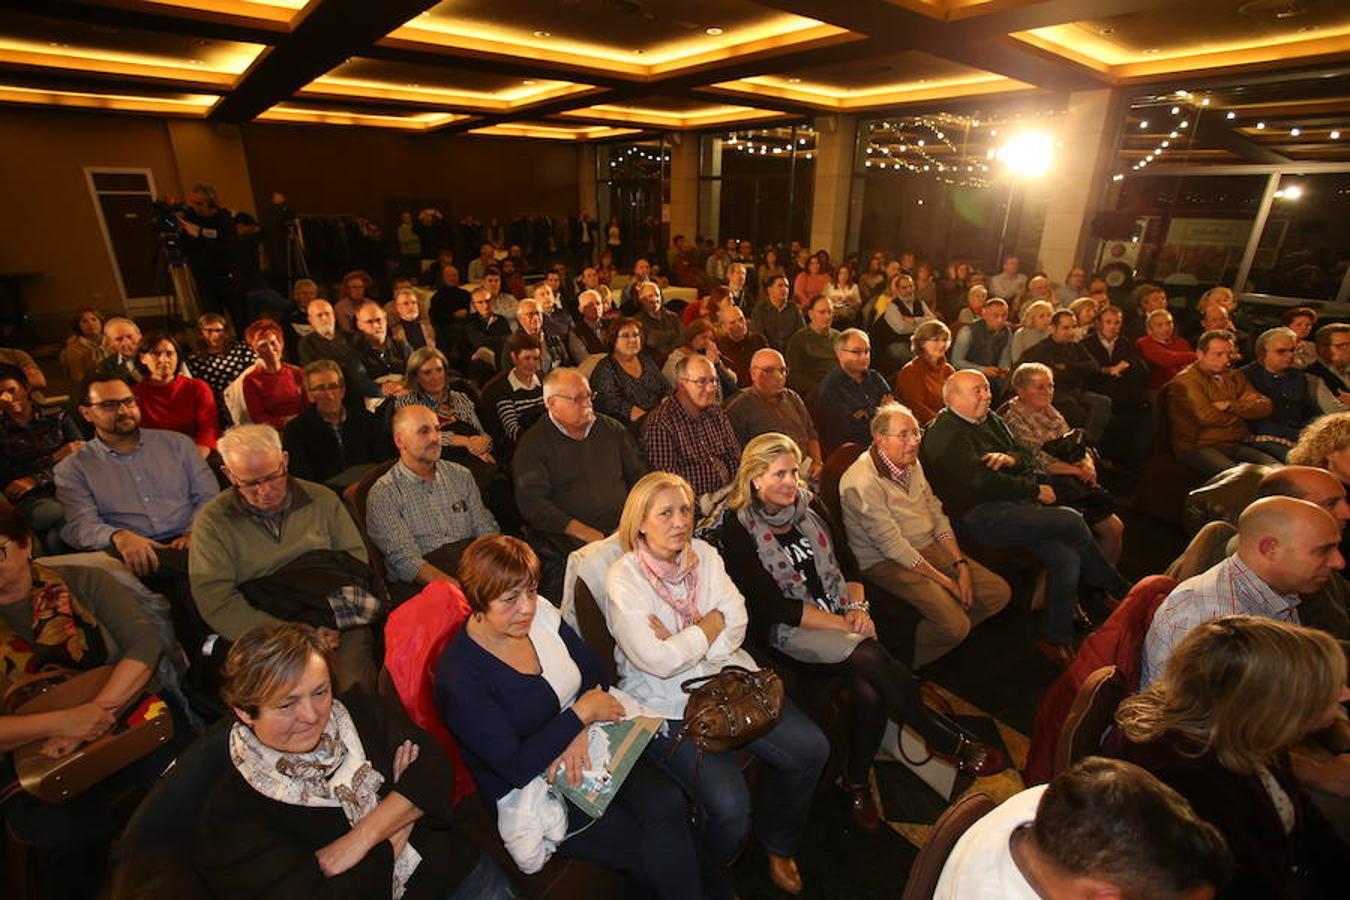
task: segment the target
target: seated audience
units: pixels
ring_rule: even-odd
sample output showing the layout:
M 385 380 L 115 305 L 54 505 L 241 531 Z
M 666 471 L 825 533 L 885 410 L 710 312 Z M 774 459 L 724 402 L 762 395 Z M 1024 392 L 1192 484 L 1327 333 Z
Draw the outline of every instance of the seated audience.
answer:
M 610 325 L 607 341 L 608 354 L 596 364 L 590 375 L 590 387 L 594 391 L 595 407 L 598 412 L 624 423 L 636 422 L 657 406 L 671 389 L 654 358 L 643 352 L 644 326 L 637 319 L 619 318 Z
M 1235 339 L 1233 364 L 1246 363 L 1254 359 L 1253 340 L 1249 334 L 1236 328 L 1232 320 L 1230 307 L 1222 303 L 1210 302 L 1207 306 L 1203 306 L 1196 336 L 1208 331 L 1220 330 L 1232 333 Z
M 364 301 L 357 309 L 355 320 L 356 331 L 351 335 L 351 341 L 368 375 L 377 383 L 398 382 L 402 380 L 408 357 L 412 351 L 406 343 L 394 339 L 389 335 L 387 315 L 382 305 L 374 301 Z
M 92 307 L 84 307 L 76 312 L 71 324 L 72 333 L 67 339 L 59 355 L 59 361 L 70 382 L 75 383 L 94 370 L 108 353 L 103 340 L 104 316 L 102 312 Z
M 1001 270 L 993 275 L 989 280 L 989 286 L 991 293 L 1013 305 L 1020 305 L 1020 301 L 1028 286 L 1028 279 L 1026 274 L 1019 271 L 1020 261 L 1016 255 L 1008 255 L 1003 261 Z
M 1205 572 L 1179 584 L 1155 611 L 1144 642 L 1140 686 L 1146 688 L 1162 676 L 1168 659 L 1187 633 L 1198 625 L 1221 616 L 1234 614 L 1253 615 L 1299 624 L 1299 593 L 1312 593 L 1346 563 L 1340 553 L 1341 523 L 1328 511 L 1308 501 L 1282 496 L 1260 498 L 1247 507 L 1239 518 L 1236 552 Z
M 878 364 L 888 373 L 893 373 L 912 357 L 912 336 L 921 323 L 937 318 L 932 309 L 917 296 L 915 279 L 907 272 L 900 272 L 890 280 L 889 301 L 876 321 L 871 326 L 872 337 L 877 346 Z
M 755 305 L 751 315 L 750 330 L 765 337 L 769 346 L 781 352 L 785 352 L 789 338 L 805 325 L 801 305 L 789 302 L 789 288 L 786 276 L 780 274 L 771 277 L 766 285 L 764 298 Z
M 793 286 L 793 301 L 803 310 L 807 309 L 814 298 L 821 295 L 829 288 L 832 279 L 830 273 L 824 270 L 820 257 L 814 255 L 808 258 L 805 268 L 796 275 Z
M 392 457 L 394 452 L 380 416 L 370 412 L 360 403 L 347 403 L 344 379 L 341 367 L 334 361 L 325 359 L 312 362 L 304 368 L 303 373 L 308 403 L 299 415 L 289 421 L 284 428 L 283 443 L 289 458 L 289 470 L 299 479 L 326 483 L 339 489 L 356 482 L 373 464 Z
M 739 383 L 736 374 L 727 366 L 722 358 L 716 339 L 716 327 L 709 319 L 696 319 L 685 328 L 683 343 L 668 356 L 661 372 L 673 389 L 678 387 L 676 368 L 679 361 L 693 355 L 702 356 L 712 364 L 718 379 L 722 398 L 730 398 L 735 392 Z
M 683 332 L 683 325 L 678 315 L 663 306 L 663 300 L 656 282 L 648 281 L 640 285 L 634 293 L 638 307 L 633 317 L 643 326 L 643 353 L 651 358 L 658 368 L 663 365 L 668 355 L 680 344 Z
M 485 492 L 498 470 L 497 461 L 493 453 L 493 440 L 479 420 L 473 398 L 464 391 L 455 388 L 468 386 L 458 381 L 452 386 L 452 373 L 445 355 L 436 349 L 425 347 L 409 356 L 404 382 L 404 393 L 394 401 L 396 410 L 410 405 L 420 405 L 431 409 L 438 418 L 442 447 L 442 458 L 463 465 L 472 472 L 481 490 Z
M 579 365 L 589 356 L 605 353 L 605 321 L 606 304 L 598 290 L 588 289 L 582 291 L 577 297 L 578 315 L 567 337 L 570 358 Z
M 1199 339 L 1195 360 L 1175 377 L 1168 392 L 1167 411 L 1173 447 L 1180 461 L 1208 478 L 1242 461 L 1274 466 L 1279 460 L 1248 443 L 1250 435 L 1248 421 L 1269 418 L 1273 408 L 1271 400 L 1255 389 L 1242 373 L 1229 368 L 1234 341 L 1228 332 L 1207 332 Z
M 841 323 L 854 324 L 860 322 L 862 301 L 858 286 L 853 280 L 853 270 L 847 265 L 840 265 L 836 269 L 828 287 L 824 290 L 824 295 L 829 299 L 832 305 L 835 319 Z
M 366 370 L 359 351 L 343 336 L 338 336 L 332 304 L 317 298 L 308 305 L 307 318 L 312 331 L 300 339 L 298 350 L 299 361 L 303 367 L 319 359 L 333 360 L 342 368 L 345 382 L 353 395 L 372 400 L 379 400 L 400 393 L 403 387 L 396 381 L 387 381 L 377 384 Z
M 1249 422 L 1250 443 L 1258 449 L 1283 462 L 1304 427 L 1319 415 L 1314 392 L 1305 373 L 1294 365 L 1298 337 L 1288 327 L 1278 327 L 1263 332 L 1257 339 L 1254 346 L 1255 359 L 1240 370 L 1251 386 L 1271 400 L 1273 410 L 1269 416 Z
M 786 386 L 788 370 L 780 352 L 766 348 L 755 353 L 750 363 L 748 388 L 737 393 L 726 406 L 726 411 L 741 447 L 755 437 L 770 432 L 784 433 L 795 442 L 802 457 L 805 477 L 812 482 L 818 479 L 823 468 L 822 452 L 815 425 L 801 396 Z
M 471 311 L 471 297 L 469 291 L 461 286 L 459 269 L 451 263 L 446 263 L 440 267 L 438 285 L 429 302 L 427 314 L 436 333 L 437 344 L 445 349 L 456 346 L 459 330 Z M 479 281 L 471 276 L 470 281 Z
M 1088 377 L 1085 384 L 1088 389 L 1111 399 L 1113 416 L 1131 415 L 1142 411 L 1149 403 L 1146 392 L 1151 376 L 1147 362 L 1139 355 L 1137 345 L 1122 338 L 1123 313 L 1119 308 L 1110 306 L 1099 311 L 1092 328 L 1082 340 L 1081 345 L 1097 362 L 1100 371 Z
M 227 388 L 256 362 L 257 358 L 247 340 L 238 340 L 227 318 L 217 313 L 207 313 L 198 318 L 198 334 L 201 340 L 200 349 L 186 358 L 185 365 L 191 376 L 206 382 L 211 389 L 223 425 L 232 424 L 229 419 L 230 414 L 225 395 Z
M 1146 335 L 1148 318 L 1154 312 L 1168 309 L 1168 298 L 1164 289 L 1153 284 L 1140 284 L 1132 292 L 1126 309 L 1131 313 L 1125 325 L 1126 338 L 1137 341 Z M 1200 311 L 1204 313 L 1204 298 L 1202 297 Z
M 1173 315 L 1164 308 L 1149 313 L 1146 322 L 1147 333 L 1135 341 L 1139 352 L 1147 363 L 1150 371 L 1149 389 L 1155 391 L 1172 380 L 1181 371 L 1195 361 L 1195 352 L 1184 338 L 1174 334 Z
M 1342 706 L 1350 697 L 1346 684 L 1346 656 L 1340 645 L 1325 633 L 1259 617 L 1233 615 L 1198 624 L 1182 636 L 1151 687 L 1121 703 L 1115 715 L 1118 731 L 1107 740 L 1109 752 L 1143 767 L 1186 798 L 1201 817 L 1216 826 L 1230 847 L 1235 863 L 1233 886 L 1220 896 L 1252 898 L 1332 897 L 1344 894 L 1345 861 L 1350 850 L 1299 786 L 1288 764 L 1288 750 L 1306 736 L 1326 727 L 1343 714 Z
M 952 763 L 965 775 L 990 775 L 1008 766 L 1001 752 L 978 743 L 954 723 L 931 714 L 921 701 L 913 674 L 879 642 L 878 629 L 848 542 L 836 541 L 825 511 L 799 482 L 800 457 L 795 446 L 785 435 L 769 433 L 747 445 L 720 528 L 720 545 L 730 579 L 746 598 L 754 634 L 762 646 L 771 647 L 811 671 L 844 677 L 850 685 L 854 704 L 844 785 L 854 820 L 867 831 L 880 827 L 880 816 L 872 800 L 868 776 L 888 720 L 914 728 L 938 755 Z
M 374 300 L 371 292 L 374 287 L 374 279 L 364 270 L 351 271 L 343 277 L 340 283 L 341 296 L 333 306 L 336 326 L 345 337 L 356 334 L 356 319 L 361 305 Z
M 921 435 L 917 418 L 903 406 L 892 404 L 881 407 L 871 421 L 872 445 L 844 472 L 839 485 L 840 503 L 849 546 L 865 579 L 888 593 L 894 601 L 909 602 L 922 617 L 914 633 L 913 666 L 927 666 L 960 644 L 975 625 L 1003 610 L 1012 594 L 1006 581 L 963 553 L 942 506 L 928 483 L 918 459 Z M 877 610 L 885 641 L 887 610 Z
M 834 312 L 832 304 L 828 297 L 821 295 L 810 302 L 807 307 L 808 324 L 799 330 L 788 340 L 786 352 L 789 374 L 789 385 L 800 394 L 809 398 L 813 397 L 818 385 L 826 376 L 839 367 L 834 346 L 840 332 L 832 327 Z
M 926 476 L 956 528 L 960 541 L 998 548 L 1026 548 L 1044 564 L 1046 576 L 1046 603 L 1037 648 L 1053 663 L 1064 668 L 1072 659 L 1074 609 L 1080 584 L 1122 599 L 1130 586 L 1104 555 L 1080 513 L 1057 503 L 1056 491 L 1038 479 L 1032 454 L 1017 441 L 1001 418 L 990 410 L 991 398 L 988 382 L 980 372 L 956 372 L 943 387 L 946 406 L 923 435 L 920 457 Z
M 1350 414 L 1338 413 L 1320 417 L 1304 429 L 1294 447 L 1289 450 L 1287 462 L 1292 465 L 1312 466 L 1328 470 L 1344 484 L 1350 485 Z
M 68 546 L 80 550 L 104 550 L 123 560 L 136 575 L 144 577 L 160 571 L 180 575 L 187 571 L 187 554 L 194 516 L 219 490 L 217 481 L 190 440 L 177 432 L 142 427 L 142 414 L 130 384 L 120 377 L 92 373 L 74 391 L 81 416 L 94 427 L 95 437 L 59 462 L 54 469 L 56 496 L 66 513 L 61 535 Z
M 1084 298 L 1087 294 L 1088 286 L 1087 272 L 1082 266 L 1074 266 L 1066 276 L 1064 282 L 1053 290 L 1053 296 L 1055 305 L 1061 308 L 1068 308 L 1075 300 Z
M 14 508 L 0 505 L 0 644 L 5 656 L 0 671 L 0 691 L 7 691 L 45 669 L 58 667 L 81 672 L 108 665 L 113 671 L 103 687 L 86 702 L 51 712 L 14 714 L 11 707 L 0 713 L 0 754 L 39 741 L 46 757 L 69 757 L 82 743 L 97 739 L 116 727 L 122 710 L 135 704 L 143 689 L 157 690 L 155 672 L 166 650 L 159 631 L 136 598 L 107 573 L 91 566 L 50 566 L 36 563 L 28 526 Z M 131 790 L 146 790 L 182 745 L 182 740 L 168 743 L 135 766 L 117 771 L 61 803 L 46 803 L 20 790 L 0 796 L 0 817 L 13 847 L 24 847 L 29 878 L 36 876 L 37 895 L 28 894 L 16 871 L 8 871 L 7 896 L 27 895 L 48 898 L 98 897 L 107 849 L 118 825 L 115 802 Z M 175 702 L 167 704 L 178 730 L 187 731 L 187 719 Z M 14 769 L 6 764 L 6 777 L 14 779 Z
M 953 327 L 954 332 L 959 332 L 963 328 L 972 324 L 980 319 L 984 304 L 988 298 L 988 289 L 983 285 L 974 285 L 965 290 L 963 299 L 964 305 L 956 315 Z
M 50 529 L 58 527 L 64 519 L 64 510 L 55 496 L 54 466 L 80 448 L 84 443 L 82 431 L 64 406 L 41 404 L 33 401 L 26 374 L 16 366 L 0 365 L 0 487 L 6 500 L 20 511 L 30 527 L 43 538 Z
M 695 321 L 702 319 L 715 321 L 717 314 L 723 306 L 730 302 L 729 295 L 726 287 L 718 285 L 709 292 L 698 297 L 693 301 L 688 303 L 680 314 L 681 321 L 687 326 Z
M 574 369 L 557 369 L 544 379 L 545 415 L 523 434 L 513 459 L 515 495 L 522 515 L 532 534 L 565 549 L 563 555 L 585 544 L 602 539 L 617 527 L 627 491 L 648 469 L 630 432 L 614 419 L 597 413 L 592 405 L 594 396 L 585 379 Z
M 546 374 L 554 368 L 570 365 L 571 361 L 566 342 L 561 334 L 551 333 L 544 327 L 544 313 L 538 299 L 524 299 L 517 305 L 516 334 L 523 334 L 533 339 L 540 346 L 540 373 Z M 498 364 L 499 370 L 505 370 L 513 364 L 507 351 L 508 340 L 503 343 Z M 537 295 L 549 291 L 547 285 L 541 284 L 536 291 Z
M 964 328 L 956 335 L 951 350 L 951 363 L 956 370 L 974 370 L 983 374 L 996 395 L 1002 395 L 1006 388 L 1006 379 L 1012 368 L 1011 340 L 1013 335 L 1007 323 L 1009 310 L 1007 302 L 1001 298 L 993 297 L 984 302 L 979 320 Z
M 822 452 L 827 456 L 842 444 L 849 442 L 865 444 L 870 441 L 869 422 L 878 407 L 893 400 L 890 388 L 881 374 L 871 367 L 870 342 L 867 334 L 859 329 L 850 328 L 839 334 L 834 344 L 839 367 L 824 378 L 818 387 L 815 402 L 815 420 L 820 433 Z
M 758 293 L 755 282 L 751 275 L 753 264 L 748 258 L 745 262 L 735 262 L 729 267 L 726 286 L 726 296 L 730 303 L 743 311 L 747 309 L 753 310 L 755 299 Z
M 191 861 L 217 898 L 346 896 L 478 900 L 515 896 L 505 876 L 495 863 L 455 830 L 450 800 L 453 775 L 450 763 L 432 736 L 412 725 L 397 702 L 360 689 L 333 696 L 337 665 L 328 641 L 308 625 L 286 624 L 252 628 L 232 648 L 224 666 L 222 695 L 235 717 L 229 733 L 230 765 L 213 788 L 197 818 Z
M 669 722 L 649 744 L 652 759 L 692 796 L 702 824 L 704 897 L 731 898 L 734 891 L 729 863 L 738 853 L 751 827 L 749 790 L 735 752 L 700 752 L 692 741 L 679 739 L 688 695 L 680 686 L 690 679 L 717 674 L 730 664 L 756 671 L 757 663 L 741 646 L 748 626 L 745 600 L 726 572 L 717 550 L 692 536 L 695 517 L 693 492 L 683 478 L 655 471 L 636 483 L 626 501 L 618 531 L 624 555 L 611 566 L 606 581 L 605 619 L 615 640 L 619 687 Z M 740 748 L 764 762 L 763 788 L 755 803 L 754 829 L 768 856 L 770 877 L 777 888 L 795 895 L 804 887 L 794 858 L 802 843 L 813 796 L 830 747 L 818 727 L 787 698 L 780 717 L 767 733 Z
M 259 363 L 242 376 L 242 386 L 245 405 L 251 422 L 271 425 L 280 430 L 305 408 L 304 377 L 301 368 L 282 361 L 284 336 L 280 326 L 270 320 L 262 319 L 251 324 L 245 331 L 245 339 Z
M 900 370 L 895 379 L 894 395 L 910 409 L 921 426 L 927 426 L 942 408 L 942 384 L 956 371 L 946 359 L 951 340 L 951 333 L 945 324 L 935 319 L 920 324 L 911 337 L 913 357 Z
M 539 303 L 543 318 L 544 331 L 548 336 L 560 338 L 565 342 L 573 326 L 573 318 L 564 304 L 564 278 L 567 268 L 559 263 L 545 273 L 545 280 L 534 287 L 531 296 Z
M 1032 362 L 1043 364 L 1053 372 L 1058 404 L 1068 422 L 1075 427 L 1082 427 L 1094 444 L 1100 444 L 1111 417 L 1111 398 L 1086 389 L 1089 378 L 1101 373 L 1095 358 L 1077 341 L 1076 320 L 1071 312 L 1062 309 L 1052 315 L 1050 336 L 1029 348 L 1020 359 L 1018 364 Z
M 98 365 L 96 371 L 102 374 L 109 375 L 117 374 L 125 377 L 132 383 L 138 382 L 143 376 L 138 357 L 142 341 L 142 333 L 138 325 L 127 317 L 112 317 L 104 323 L 104 342 L 109 352 Z
M 443 719 L 463 748 L 471 771 L 481 791 L 502 810 L 502 819 L 528 812 L 519 797 L 533 785 L 563 777 L 577 785 L 587 764 L 589 726 L 625 718 L 624 705 L 607 690 L 605 673 L 594 653 L 563 620 L 552 603 L 536 594 L 540 576 L 540 559 L 518 538 L 499 536 L 476 540 L 464 553 L 461 568 L 465 597 L 473 614 L 446 648 L 435 668 L 436 701 Z M 703 896 L 696 850 L 687 815 L 687 802 L 678 787 L 658 769 L 658 759 L 650 750 L 638 759 L 602 816 L 595 820 L 564 798 L 567 836 L 555 849 L 563 857 L 586 860 L 630 875 L 649 896 L 679 900 Z M 547 854 L 543 848 L 512 848 L 518 865 L 541 866 Z
M 1123 546 L 1124 524 L 1115 513 L 1116 501 L 1099 483 L 1093 451 L 1095 443 L 1081 459 L 1069 463 L 1043 451 L 1044 444 L 1071 432 L 1070 424 L 1056 406 L 1058 395 L 1055 374 L 1044 364 L 1025 361 L 1014 370 L 1012 384 L 1015 395 L 1000 408 L 999 413 L 1014 436 L 1033 454 L 1038 475 L 1047 475 L 1059 503 L 1079 511 L 1093 531 L 1106 557 L 1112 565 L 1118 564 Z
M 1305 372 L 1314 379 L 1312 383 L 1319 407 L 1324 412 L 1342 412 L 1350 410 L 1350 323 L 1329 323 L 1318 328 L 1315 337 L 1316 360 L 1305 366 Z
M 737 385 L 744 387 L 749 385 L 751 360 L 758 351 L 768 347 L 768 342 L 763 334 L 750 331 L 745 312 L 738 306 L 726 305 L 719 312 L 717 318 L 718 329 L 717 342 L 720 356 L 735 375 Z
M 1228 882 L 1234 858 L 1219 830 L 1199 816 L 1183 796 L 1136 765 L 1090 756 L 1057 775 L 1051 783 L 1022 790 L 972 824 L 959 839 L 944 863 L 933 900 L 1032 900 L 1049 897 L 1113 897 L 1134 900 L 1194 900 L 1212 896 Z
M 1032 347 L 1040 343 L 1049 337 L 1051 332 L 1051 318 L 1055 311 L 1053 305 L 1045 301 L 1036 301 L 1026 305 L 1021 311 L 1021 324 L 1012 337 L 1010 354 L 1013 365 L 1021 361 L 1025 353 Z
M 374 638 L 371 626 L 382 612 L 382 599 L 374 592 L 382 589 L 368 565 L 366 546 L 349 513 L 333 490 L 290 476 L 278 433 L 270 426 L 248 425 L 232 427 L 221 439 L 224 470 L 232 486 L 201 507 L 192 523 L 192 548 L 188 562 L 192 597 L 203 620 L 225 641 L 237 641 L 255 626 L 272 626 L 285 619 L 315 625 L 325 646 L 336 652 L 335 678 L 341 690 L 356 685 L 375 689 Z
M 524 331 L 517 331 L 504 344 L 504 352 L 510 361 L 510 368 L 497 374 L 484 386 L 480 404 L 481 417 L 496 446 L 504 457 L 508 458 L 520 437 L 544 412 L 541 376 L 541 345 L 537 339 Z M 525 321 L 529 313 L 522 309 L 521 322 Z
M 1099 313 L 1097 302 L 1089 297 L 1080 297 L 1069 305 L 1068 310 L 1074 314 L 1077 324 L 1076 335 L 1079 340 L 1086 336 L 1092 328 Z
M 719 382 L 712 363 L 707 357 L 691 354 L 680 359 L 675 366 L 676 386 L 673 395 L 668 397 L 641 422 L 640 445 L 652 468 L 679 475 L 694 489 L 696 499 L 717 494 L 730 484 L 740 459 L 740 446 L 727 414 L 720 404 Z
M 424 406 L 408 406 L 395 411 L 392 422 L 393 438 L 400 460 L 371 486 L 367 499 L 366 526 L 371 543 L 383 553 L 386 575 L 392 587 L 405 586 L 402 600 L 436 579 L 455 578 L 461 553 L 475 537 L 499 532 L 498 524 L 486 507 L 471 474 L 461 466 L 441 459 L 441 443 L 436 414 Z
M 493 294 L 484 287 L 478 287 L 471 293 L 472 312 L 464 322 L 461 355 L 466 362 L 468 374 L 485 381 L 497 369 L 497 362 L 502 346 L 513 330 L 511 320 L 497 313 L 493 307 Z
M 212 391 L 204 381 L 181 374 L 179 349 L 176 342 L 164 332 L 153 332 L 144 340 L 139 356 L 146 375 L 131 387 L 141 412 L 142 424 L 146 427 L 176 431 L 192 439 L 204 459 L 215 449 L 219 431 L 219 416 Z
M 435 347 L 437 343 L 436 331 L 428 316 L 422 315 L 420 302 L 415 291 L 409 287 L 395 289 L 393 298 L 385 307 L 391 340 L 396 344 L 406 344 L 410 352 L 425 346 Z M 464 309 L 468 309 L 468 297 L 466 291 Z M 454 342 L 446 341 L 446 347 L 452 347 Z

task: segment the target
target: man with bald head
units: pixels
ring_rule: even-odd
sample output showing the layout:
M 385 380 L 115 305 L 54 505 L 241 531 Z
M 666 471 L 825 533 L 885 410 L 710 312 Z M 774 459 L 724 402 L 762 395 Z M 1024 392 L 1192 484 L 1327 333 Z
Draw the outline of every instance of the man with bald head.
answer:
M 725 409 L 738 439 L 742 446 L 758 435 L 770 432 L 784 433 L 796 442 L 804 460 L 811 460 L 805 474 L 811 480 L 818 478 L 822 468 L 821 449 L 815 426 L 800 395 L 786 385 L 788 370 L 782 354 L 772 348 L 763 348 L 754 353 L 749 362 L 748 374 L 749 386 L 737 393 Z
M 111 352 L 101 360 L 96 369 L 101 374 L 124 376 L 134 383 L 141 381 L 142 375 L 137 363 L 137 354 L 142 338 L 141 328 L 132 320 L 124 317 L 112 317 L 104 324 L 103 333 L 104 339 Z
M 386 383 L 391 380 L 402 380 L 405 372 L 407 360 L 412 351 L 405 340 L 394 338 L 390 335 L 387 314 L 383 306 L 376 301 L 368 300 L 357 306 L 354 319 L 356 330 L 351 339 L 360 356 L 361 362 L 372 379 L 380 383 Z
M 730 484 L 739 466 L 741 447 L 726 413 L 720 405 L 719 379 L 712 362 L 706 357 L 696 353 L 683 356 L 674 364 L 676 390 L 642 419 L 641 446 L 651 466 L 655 469 L 680 475 L 690 484 L 696 497 L 715 494 Z
M 436 413 L 427 407 L 415 404 L 397 409 L 392 420 L 393 437 L 400 459 L 371 486 L 367 502 L 367 531 L 371 541 L 385 556 L 386 579 L 395 602 L 413 595 L 418 589 L 436 579 L 454 579 L 460 554 L 474 538 L 499 532 L 498 522 L 486 508 L 470 471 L 459 464 L 441 459 L 440 433 Z
M 770 345 L 764 335 L 750 330 L 746 314 L 741 308 L 733 304 L 724 304 L 717 314 L 718 333 L 717 344 L 726 365 L 736 374 L 738 385 L 747 385 L 751 382 L 750 370 L 751 360 L 756 352 Z
M 925 432 L 919 452 L 925 474 L 952 521 L 961 542 L 996 548 L 1026 548 L 1044 564 L 1046 573 L 1046 603 L 1038 649 L 1057 666 L 1066 666 L 1073 658 L 1073 616 L 1080 584 L 1120 598 L 1128 592 L 1129 584 L 1106 559 L 1080 512 L 1058 503 L 1047 476 L 1038 474 L 1034 458 L 998 415 L 990 411 L 991 395 L 988 378 L 977 370 L 961 370 L 950 376 L 943 386 L 944 407 Z
M 1342 524 L 1328 510 L 1312 502 L 1285 496 L 1271 496 L 1254 501 L 1242 514 L 1238 523 L 1237 552 L 1210 569 L 1181 583 L 1156 610 L 1145 639 L 1140 688 L 1146 688 L 1162 674 L 1167 658 L 1193 627 L 1220 616 L 1239 614 L 1259 616 L 1299 625 L 1299 594 L 1318 591 L 1333 574 L 1346 566 L 1339 549 Z
M 336 362 L 342 370 L 345 382 L 352 394 L 369 399 L 383 398 L 399 392 L 401 386 L 392 380 L 382 385 L 374 382 L 361 360 L 359 351 L 337 333 L 337 322 L 332 304 L 322 299 L 315 299 L 310 302 L 306 309 L 307 319 L 312 331 L 300 339 L 298 351 L 302 367 L 322 358 Z

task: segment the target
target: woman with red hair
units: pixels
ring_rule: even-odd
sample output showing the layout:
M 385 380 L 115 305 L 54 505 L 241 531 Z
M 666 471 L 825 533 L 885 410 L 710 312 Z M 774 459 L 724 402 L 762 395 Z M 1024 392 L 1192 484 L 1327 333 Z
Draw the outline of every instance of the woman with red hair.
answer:
M 281 361 L 285 334 L 275 321 L 260 319 L 251 324 L 245 331 L 245 340 L 257 356 L 258 363 L 241 377 L 245 404 L 250 420 L 255 423 L 268 424 L 280 429 L 303 410 L 306 400 L 302 370 L 298 367 Z

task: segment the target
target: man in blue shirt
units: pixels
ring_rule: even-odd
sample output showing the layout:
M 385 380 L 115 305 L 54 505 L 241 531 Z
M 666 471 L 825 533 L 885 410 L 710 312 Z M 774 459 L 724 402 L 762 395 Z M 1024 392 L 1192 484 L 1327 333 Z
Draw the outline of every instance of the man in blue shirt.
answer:
M 96 437 L 55 466 L 56 498 L 64 505 L 66 520 L 61 537 L 75 549 L 104 550 L 122 559 L 135 574 L 144 577 L 166 570 L 185 575 L 191 524 L 196 511 L 219 492 L 219 484 L 189 438 L 176 432 L 140 428 L 141 414 L 128 382 L 122 376 L 94 373 L 82 380 L 76 393 L 80 414 L 94 426 Z
M 838 334 L 833 345 L 840 367 L 826 376 L 818 383 L 815 407 L 815 419 L 822 451 L 826 458 L 840 445 L 851 441 L 866 445 L 871 443 L 870 422 L 878 407 L 894 400 L 891 390 L 880 373 L 870 367 L 871 359 L 870 339 L 861 329 L 851 328 Z

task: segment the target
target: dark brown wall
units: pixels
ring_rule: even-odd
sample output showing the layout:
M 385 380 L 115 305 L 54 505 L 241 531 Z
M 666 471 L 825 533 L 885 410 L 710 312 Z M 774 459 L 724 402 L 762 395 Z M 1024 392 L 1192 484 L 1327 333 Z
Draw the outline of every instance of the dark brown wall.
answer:
M 506 218 L 532 211 L 554 214 L 575 213 L 578 208 L 578 164 L 581 147 L 570 143 L 394 133 L 374 129 L 253 124 L 244 127 L 246 154 L 257 203 L 264 206 L 273 191 L 285 192 L 292 208 L 303 214 L 365 213 L 389 227 L 387 202 L 409 198 L 439 199 L 448 202 L 447 216 L 453 220 L 469 214 L 486 221 L 491 215 Z

